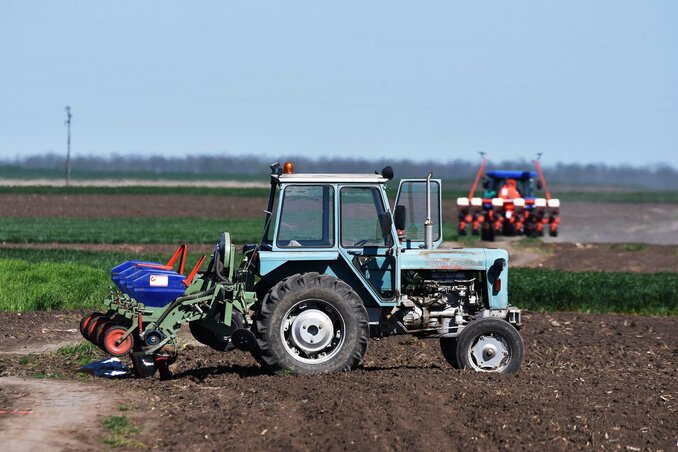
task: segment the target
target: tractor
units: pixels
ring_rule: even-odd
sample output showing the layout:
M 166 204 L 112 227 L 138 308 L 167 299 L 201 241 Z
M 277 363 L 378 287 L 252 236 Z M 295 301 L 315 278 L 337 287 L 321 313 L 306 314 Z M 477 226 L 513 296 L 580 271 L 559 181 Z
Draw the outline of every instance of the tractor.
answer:
M 386 189 L 394 174 L 390 166 L 372 174 L 296 174 L 292 162 L 271 165 L 269 198 L 265 210 L 260 243 L 243 246 L 240 258 L 227 232 L 222 233 L 206 269 L 200 271 L 205 255 L 185 277 L 184 273 L 186 246 L 180 247 L 168 263 L 128 261 L 113 268 L 112 279 L 116 286 L 105 301 L 107 312 L 90 314 L 81 320 L 81 333 L 113 356 L 130 354 L 135 374 L 143 378 L 159 372 L 161 380 L 172 376 L 169 366 L 177 359 L 177 332 L 185 323 L 196 340 L 220 352 L 237 349 L 250 352 L 256 361 L 273 374 L 308 374 L 351 370 L 358 366 L 367 350 L 369 338 L 405 333 L 439 340 L 443 356 L 453 367 L 508 374 L 519 370 L 525 352 L 520 334 L 521 311 L 508 303 L 508 253 L 500 249 L 442 249 L 441 181 L 433 178 L 400 180 L 394 204 L 390 205 Z
M 535 162 L 536 171 L 497 170 L 483 173 L 488 160 L 484 159 L 480 167 L 468 196 L 457 198 L 458 222 L 458 233 L 465 236 L 469 227 L 473 235 L 480 235 L 482 240 L 494 241 L 497 234 L 507 236 L 524 235 L 530 237 L 542 237 L 546 229 L 551 237 L 558 236 L 560 200 L 551 197 L 538 158 Z M 475 192 L 480 179 L 485 193 L 481 197 L 475 197 Z M 536 196 L 536 190 L 544 190 L 545 197 Z

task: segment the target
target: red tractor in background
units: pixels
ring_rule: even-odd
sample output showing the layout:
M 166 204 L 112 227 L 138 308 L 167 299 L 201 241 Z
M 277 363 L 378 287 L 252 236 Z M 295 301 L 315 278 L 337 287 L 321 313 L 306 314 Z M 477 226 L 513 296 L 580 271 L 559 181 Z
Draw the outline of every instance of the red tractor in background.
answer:
M 551 197 L 538 160 L 535 160 L 536 171 L 502 170 L 484 172 L 487 160 L 483 159 L 468 197 L 458 197 L 457 202 L 459 222 L 458 230 L 460 235 L 465 235 L 469 226 L 473 235 L 481 234 L 481 240 L 494 241 L 496 234 L 507 236 L 524 235 L 532 237 L 543 236 L 546 229 L 551 237 L 557 236 L 560 219 L 559 215 L 560 201 Z M 475 197 L 475 191 L 482 178 L 483 197 Z M 536 191 L 544 189 L 545 197 L 536 197 Z

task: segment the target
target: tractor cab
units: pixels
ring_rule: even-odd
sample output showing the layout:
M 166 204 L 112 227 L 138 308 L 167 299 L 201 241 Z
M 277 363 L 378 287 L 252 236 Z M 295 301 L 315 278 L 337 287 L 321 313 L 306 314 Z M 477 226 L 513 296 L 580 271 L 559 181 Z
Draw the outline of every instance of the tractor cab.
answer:
M 449 273 L 461 269 L 483 273 L 495 259 L 507 259 L 505 251 L 480 249 L 448 250 L 438 249 L 442 242 L 441 181 L 430 178 L 401 180 L 393 204 L 389 200 L 386 191 L 393 174 L 389 166 L 378 174 L 311 174 L 295 173 L 291 163 L 283 167 L 273 167 L 268 207 L 266 211 L 263 236 L 256 255 L 258 282 L 257 292 L 262 293 L 286 277 L 306 271 L 332 275 L 348 283 L 358 294 L 368 307 L 398 306 L 408 299 L 407 292 L 420 282 L 419 275 L 425 272 L 432 281 L 437 277 L 453 279 L 470 275 L 463 272 L 454 277 Z M 485 295 L 486 306 L 503 307 L 507 304 L 506 290 Z M 381 310 L 375 309 L 371 321 L 378 324 Z
M 506 187 L 515 184 L 515 188 L 520 196 L 511 196 L 511 199 L 515 198 L 534 199 L 536 196 L 535 191 L 541 189 L 541 183 L 535 180 L 537 173 L 533 171 L 519 171 L 512 170 L 508 171 L 490 171 L 485 174 L 485 178 L 483 182 L 483 188 L 485 189 L 484 198 L 489 199 L 498 197 L 502 197 L 502 190 Z

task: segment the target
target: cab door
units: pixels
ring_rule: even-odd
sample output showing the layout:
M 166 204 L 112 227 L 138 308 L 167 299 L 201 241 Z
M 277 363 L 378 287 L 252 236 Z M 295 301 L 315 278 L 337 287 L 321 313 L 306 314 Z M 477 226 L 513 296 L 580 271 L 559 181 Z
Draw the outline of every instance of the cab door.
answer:
M 394 206 L 395 221 L 401 244 L 406 248 L 425 248 L 425 224 L 427 217 L 426 179 L 403 179 L 400 183 Z M 430 186 L 432 233 L 433 249 L 437 248 L 442 243 L 441 186 L 441 181 L 437 179 L 430 179 Z
M 345 185 L 340 187 L 339 198 L 339 236 L 340 251 L 372 293 L 380 304 L 393 304 L 399 290 L 399 278 L 394 250 L 394 240 L 391 214 L 381 188 L 376 186 Z

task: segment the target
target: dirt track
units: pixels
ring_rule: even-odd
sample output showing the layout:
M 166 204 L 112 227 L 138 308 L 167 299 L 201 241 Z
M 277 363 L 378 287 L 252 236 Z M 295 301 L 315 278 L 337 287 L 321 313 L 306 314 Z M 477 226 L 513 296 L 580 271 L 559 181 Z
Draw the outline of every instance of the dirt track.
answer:
M 221 354 L 204 347 L 187 346 L 181 353 L 173 381 L 93 379 L 89 384 L 139 407 L 129 415 L 144 429 L 135 439 L 164 450 L 193 450 L 244 449 L 257 450 L 266 449 L 453 450 L 534 449 L 563 450 L 594 448 L 632 450 L 649 448 L 671 450 L 678 440 L 678 326 L 675 318 L 657 318 L 559 313 L 551 315 L 527 314 L 522 332 L 526 346 L 526 359 L 522 371 L 515 376 L 479 374 L 452 369 L 439 354 L 437 341 L 403 336 L 371 341 L 361 368 L 348 373 L 302 377 L 265 375 L 249 355 L 241 352 Z M 42 333 L 26 338 L 25 331 L 52 324 L 51 313 L 23 315 L 0 313 L 0 322 L 11 327 L 0 339 L 0 350 L 9 350 L 10 343 L 39 341 Z M 57 355 L 38 355 L 39 369 L 74 379 L 77 367 Z M 13 355 L 0 356 L 0 374 L 20 376 L 31 372 Z M 25 399 L 2 390 L 13 409 L 25 407 Z M 19 416 L 0 416 L 0 423 L 5 429 Z M 78 317 L 73 313 L 55 321 L 61 326 Z M 106 415 L 118 414 L 112 405 Z

